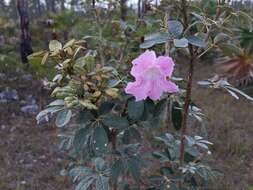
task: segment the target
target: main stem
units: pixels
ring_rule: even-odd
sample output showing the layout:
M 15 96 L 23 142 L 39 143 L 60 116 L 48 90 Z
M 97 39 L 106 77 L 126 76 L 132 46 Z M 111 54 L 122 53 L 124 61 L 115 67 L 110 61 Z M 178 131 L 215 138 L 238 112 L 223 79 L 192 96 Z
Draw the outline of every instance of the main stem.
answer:
M 184 161 L 185 149 L 185 136 L 187 133 L 187 123 L 189 108 L 191 100 L 192 84 L 194 69 L 194 58 L 192 57 L 190 61 L 190 64 L 188 72 L 188 79 L 187 84 L 186 95 L 183 110 L 183 117 L 181 131 L 181 136 L 180 153 L 180 165 L 183 165 Z
M 112 147 L 113 152 L 115 152 L 117 148 L 117 131 L 113 129 L 112 129 L 111 133 L 111 137 Z M 114 182 L 113 181 L 112 190 L 117 190 L 118 189 L 117 182 L 118 181 Z
M 195 55 L 193 46 L 189 44 L 190 58 L 189 68 L 188 73 L 188 78 L 187 82 L 186 95 L 183 110 L 183 118 L 181 127 L 180 154 L 180 165 L 182 166 L 184 162 L 185 150 L 185 136 L 187 133 L 187 124 L 189 108 L 191 100 L 192 84 L 194 69 L 194 67 Z M 181 0 L 182 14 L 183 15 L 184 27 L 187 28 L 189 24 L 188 19 L 187 7 L 187 3 L 186 0 Z

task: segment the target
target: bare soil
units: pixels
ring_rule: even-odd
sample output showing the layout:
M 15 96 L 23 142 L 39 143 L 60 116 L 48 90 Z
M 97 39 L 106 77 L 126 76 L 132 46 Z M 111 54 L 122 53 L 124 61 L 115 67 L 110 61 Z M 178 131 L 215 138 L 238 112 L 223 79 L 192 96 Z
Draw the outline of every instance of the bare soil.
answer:
M 41 107 L 46 104 L 49 96 L 48 92 L 41 88 L 41 82 L 33 79 L 31 80 L 24 80 L 21 73 L 16 73 L 16 75 L 7 76 L 7 80 L 1 80 L 0 85 L 1 91 L 7 86 L 18 91 L 19 101 L 10 101 L 6 103 L 0 103 L 0 190 L 59 190 L 72 189 L 70 180 L 60 175 L 60 171 L 66 166 L 66 155 L 58 150 L 57 130 L 53 125 L 49 125 L 42 127 L 38 127 L 35 120 L 35 115 L 26 114 L 20 111 L 20 101 L 24 100 L 27 96 L 32 95 L 36 100 L 38 105 Z

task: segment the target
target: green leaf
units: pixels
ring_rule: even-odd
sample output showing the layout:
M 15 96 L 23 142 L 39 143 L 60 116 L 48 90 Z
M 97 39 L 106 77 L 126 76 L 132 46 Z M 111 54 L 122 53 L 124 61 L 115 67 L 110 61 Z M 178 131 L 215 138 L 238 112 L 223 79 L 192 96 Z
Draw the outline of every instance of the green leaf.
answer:
M 185 38 L 181 38 L 183 39 L 174 39 L 174 43 L 175 47 L 182 48 L 184 48 L 188 46 L 188 40 Z
M 208 80 L 204 80 L 202 81 L 198 81 L 197 83 L 202 86 L 208 86 L 212 85 L 212 82 Z
M 110 101 L 106 102 L 103 102 L 100 106 L 98 111 L 100 115 L 106 114 L 110 112 L 113 108 L 115 105 L 113 102 L 108 102 Z
M 214 44 L 223 43 L 229 40 L 230 38 L 231 37 L 224 33 L 220 33 L 216 35 L 214 39 Z
M 108 81 L 108 86 L 109 88 L 113 88 L 120 84 L 122 81 L 121 80 L 111 79 Z
M 199 20 L 204 21 L 206 19 L 201 15 L 200 15 L 195 12 L 190 13 L 196 18 Z
M 230 86 L 226 85 L 226 88 L 239 94 L 247 99 L 251 101 L 253 101 L 253 98 L 242 91 L 232 86 Z
M 57 127 L 62 127 L 66 125 L 70 120 L 72 115 L 72 111 L 67 109 L 60 111 L 57 115 L 55 123 Z
M 252 31 L 245 29 L 241 29 L 240 32 L 240 43 L 242 48 L 246 49 L 251 53 L 253 53 L 253 31 Z
M 105 160 L 103 158 L 99 157 L 97 157 L 96 159 L 95 157 L 94 164 L 95 162 L 95 167 L 97 172 L 102 172 L 106 170 L 107 169 Z
M 64 100 L 58 99 L 54 101 L 49 104 L 48 107 L 55 106 L 64 106 Z
M 128 106 L 127 109 L 129 118 L 133 120 L 137 120 L 140 119 L 143 114 L 144 110 L 144 101 L 140 101 L 136 102 L 135 100 L 131 100 L 128 102 Z
M 85 128 L 78 129 L 75 133 L 73 143 L 74 147 L 77 153 L 78 152 L 79 152 L 83 150 L 84 147 L 85 149 L 86 144 L 85 144 L 87 140 L 87 135 L 90 134 L 90 128 L 88 127 L 83 127 Z
M 122 141 L 124 144 L 129 144 L 130 142 L 130 134 L 129 129 L 125 129 L 123 134 Z
M 131 174 L 135 180 L 139 180 L 141 176 L 140 170 L 140 166 L 139 163 L 136 158 L 132 157 L 134 158 L 130 158 L 127 162 L 128 169 Z
M 109 178 L 104 176 L 99 175 L 97 178 L 96 183 L 96 190 L 109 190 L 110 189 L 109 186 Z
M 93 140 L 93 146 L 94 152 L 98 154 L 102 153 L 106 153 L 108 150 L 108 140 L 109 142 L 107 134 L 104 128 L 102 128 L 104 127 L 100 125 L 98 126 L 94 129 L 92 140 Z
M 112 180 L 117 181 L 118 177 L 122 174 L 124 173 L 124 165 L 122 160 L 120 159 L 118 160 L 116 160 L 112 166 L 111 170 L 111 174 Z
M 40 123 L 41 120 L 43 120 L 43 118 L 48 118 L 45 120 L 49 120 L 48 115 L 49 114 L 53 114 L 63 109 L 63 106 L 52 106 L 50 107 L 49 107 L 41 111 L 36 117 L 37 123 Z
M 176 20 L 170 20 L 169 22 L 168 20 L 168 25 L 169 33 L 172 34 L 172 35 L 174 38 L 179 37 L 182 33 L 184 29 L 184 28 L 181 22 L 180 22 Z
M 129 124 L 128 120 L 124 117 L 116 116 L 112 115 L 108 115 L 102 119 L 103 124 L 107 126 L 107 127 L 111 127 L 113 128 L 122 130 L 128 127 L 129 125 Z
M 95 119 L 95 118 L 91 111 L 87 109 L 83 110 L 78 113 L 77 121 L 77 124 L 81 124 L 79 125 L 84 126 L 91 121 Z
M 223 43 L 218 45 L 221 50 L 222 50 L 224 54 L 231 56 L 235 55 L 239 56 L 237 55 L 241 55 L 243 54 L 243 50 L 237 46 L 233 44 L 227 43 Z
M 141 141 L 141 135 L 139 131 L 133 127 L 129 127 L 129 128 L 124 130 L 124 134 L 123 135 L 122 140 L 124 144 L 129 144 L 131 139 L 138 141 L 138 142 Z
M 46 52 L 43 57 L 41 61 L 41 63 L 43 66 L 46 62 L 49 56 L 49 54 L 50 53 Z
M 88 72 L 92 72 L 94 70 L 95 66 L 94 61 L 95 63 L 95 57 L 92 55 L 87 55 L 82 57 L 81 57 L 76 60 L 75 63 L 74 67 L 76 68 L 77 67 L 82 69 L 86 69 Z
M 191 36 L 187 37 L 188 42 L 192 45 L 203 48 L 207 46 L 207 45 L 202 38 L 201 38 L 197 36 Z
M 62 49 L 62 45 L 59 41 L 55 40 L 51 40 L 49 44 L 49 50 L 53 52 L 58 51 Z
M 161 100 L 156 104 L 154 114 L 156 116 L 162 116 L 160 115 L 164 112 L 167 105 L 167 101 L 168 100 L 164 99 L 162 100 Z
M 180 130 L 182 122 L 182 111 L 179 103 L 175 101 L 175 102 L 172 103 L 172 110 L 171 114 L 172 120 L 173 125 L 176 130 Z
M 149 48 L 157 44 L 161 44 L 165 43 L 169 40 L 173 38 L 172 37 L 169 33 L 161 32 L 157 32 L 159 33 L 156 33 L 145 36 L 144 41 L 145 42 L 140 45 L 140 48 Z
M 129 130 L 130 138 L 132 139 L 136 139 L 134 140 L 140 141 L 142 137 L 141 136 L 140 132 L 135 128 L 134 127 L 130 127 Z
M 95 178 L 92 176 L 88 176 L 86 177 L 79 182 L 75 189 L 76 190 L 88 190 L 92 183 L 94 182 Z
M 160 160 L 160 162 L 166 162 L 170 161 L 169 158 L 164 154 L 156 151 L 151 154 L 156 158 Z
M 76 41 L 75 39 L 72 39 L 66 43 L 63 48 L 67 48 L 68 47 L 73 46 Z
M 98 109 L 96 105 L 92 103 L 88 100 L 86 100 L 80 99 L 79 102 L 82 106 L 88 109 L 93 110 L 97 110 Z
M 73 179 L 74 182 L 78 181 L 81 177 L 86 176 L 91 176 L 93 173 L 91 169 L 86 167 L 80 166 L 79 166 L 72 168 L 69 172 L 69 174 Z

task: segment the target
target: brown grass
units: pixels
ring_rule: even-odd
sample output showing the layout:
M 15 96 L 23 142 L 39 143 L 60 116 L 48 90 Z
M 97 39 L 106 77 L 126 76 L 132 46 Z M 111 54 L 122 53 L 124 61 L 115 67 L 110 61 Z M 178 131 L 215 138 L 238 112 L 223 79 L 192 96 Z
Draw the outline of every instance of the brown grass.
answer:
M 208 119 L 207 125 L 209 140 L 214 143 L 213 150 L 213 155 L 214 159 L 212 163 L 213 167 L 217 168 L 223 172 L 224 177 L 214 183 L 210 189 L 227 190 L 248 190 L 253 184 L 253 139 L 253 104 L 243 98 L 243 97 L 238 101 L 233 98 L 228 94 L 222 91 L 209 89 L 202 89 L 195 83 L 199 80 L 210 78 L 214 73 L 214 65 L 209 65 L 202 63 L 196 66 L 195 81 L 193 93 L 193 100 L 198 106 L 202 108 Z

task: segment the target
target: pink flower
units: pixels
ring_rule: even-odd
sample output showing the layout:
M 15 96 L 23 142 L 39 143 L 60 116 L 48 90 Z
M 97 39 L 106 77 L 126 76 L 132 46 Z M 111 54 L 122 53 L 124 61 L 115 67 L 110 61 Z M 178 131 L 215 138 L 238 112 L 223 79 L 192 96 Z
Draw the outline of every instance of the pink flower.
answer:
M 166 56 L 161 56 L 157 57 L 154 51 L 147 50 L 138 57 L 132 61 L 133 66 L 131 70 L 131 75 L 135 77 L 135 82 L 129 82 L 125 90 L 126 93 L 131 94 L 136 97 L 136 101 L 144 100 L 148 97 L 153 100 L 158 100 L 162 96 L 164 92 L 168 92 L 172 93 L 178 91 L 178 86 L 174 83 L 167 79 L 167 77 L 171 77 L 174 67 L 174 62 L 170 57 Z

